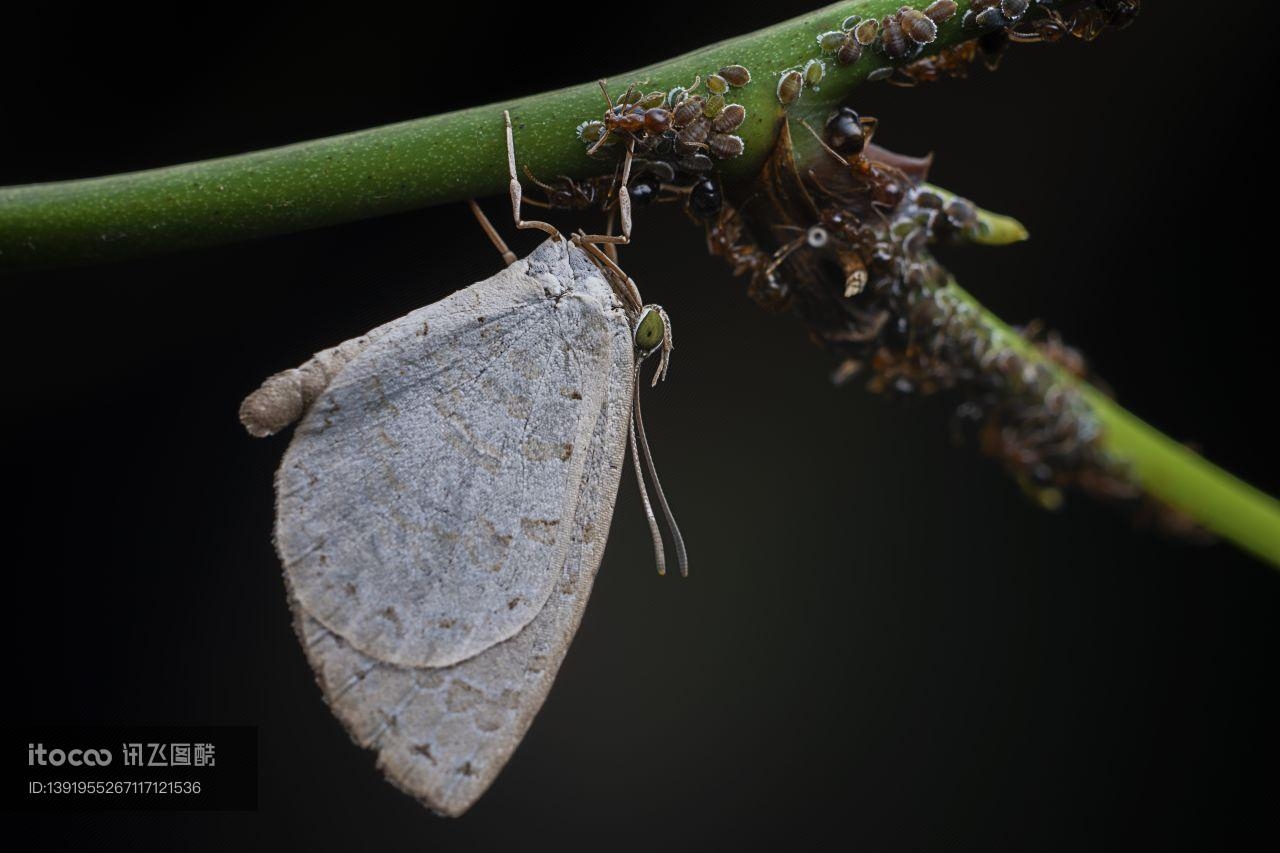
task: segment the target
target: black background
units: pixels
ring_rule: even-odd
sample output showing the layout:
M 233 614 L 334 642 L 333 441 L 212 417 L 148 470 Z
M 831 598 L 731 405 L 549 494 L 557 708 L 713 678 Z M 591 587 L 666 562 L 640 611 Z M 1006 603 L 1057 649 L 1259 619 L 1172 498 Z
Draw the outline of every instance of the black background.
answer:
M 828 384 L 829 361 L 789 318 L 762 314 L 678 210 L 645 211 L 623 260 L 647 298 L 671 310 L 678 342 L 669 383 L 646 397 L 651 442 L 692 551 L 692 578 L 656 577 L 633 484 L 624 476 L 610 543 L 589 609 L 552 695 L 514 759 L 481 802 L 462 820 L 438 819 L 387 785 L 326 710 L 292 634 L 271 539 L 271 475 L 285 441 L 250 441 L 234 419 L 239 399 L 268 374 L 495 271 L 500 263 L 461 204 L 291 236 L 128 263 L 6 277 L 3 454 L 6 511 L 4 716 L 24 721 L 259 725 L 261 803 L 257 814 L 1 816 L 4 827 L 39 831 L 54 847 L 76 840 L 194 848 L 457 849 L 623 846 L 668 849 L 838 838 L 862 849 L 1119 849 L 1139 840 L 1166 848 L 1251 847 L 1271 837 L 1280 787 L 1280 575 L 1227 545 L 1193 547 L 1136 527 L 1130 518 L 1076 497 L 1057 515 L 1034 509 L 992 463 L 948 443 L 946 401 L 900 404 Z M 1233 3 L 1192 17 L 1187 4 L 1149 2 L 1138 25 L 1094 43 L 1013 49 L 999 72 L 913 90 L 867 85 L 855 105 L 881 118 L 881 142 L 908 153 L 937 152 L 934 181 L 1027 223 L 1034 239 L 1015 248 L 948 250 L 943 257 L 962 283 L 1011 322 L 1045 317 L 1085 350 L 1133 411 L 1273 494 L 1280 491 L 1273 417 L 1273 139 L 1267 94 L 1276 83 L 1265 46 L 1246 37 L 1272 3 Z M 801 13 L 806 3 L 644 6 L 590 4 L 407 12 L 357 4 L 262 8 L 56 9 L 7 25 L 0 184 L 78 178 L 238 152 L 480 104 L 618 72 Z

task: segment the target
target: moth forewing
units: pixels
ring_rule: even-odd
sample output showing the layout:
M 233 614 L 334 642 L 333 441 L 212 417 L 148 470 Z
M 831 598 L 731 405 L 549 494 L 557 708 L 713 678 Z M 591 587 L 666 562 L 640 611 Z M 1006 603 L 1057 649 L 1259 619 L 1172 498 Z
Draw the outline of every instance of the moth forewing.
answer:
M 549 223 L 522 219 L 512 123 L 504 112 L 512 213 L 517 227 L 543 230 L 552 236 L 524 260 L 515 258 L 474 201 L 471 208 L 509 266 L 497 275 L 316 356 L 300 368 L 273 376 L 241 406 L 241 420 L 253 435 L 269 435 L 302 417 L 277 475 L 276 542 L 299 637 L 331 708 L 357 743 L 378 752 L 378 764 L 395 784 L 442 814 L 460 815 L 482 794 L 512 754 L 545 698 L 578 623 L 603 553 L 628 440 L 636 452 L 636 474 L 662 571 L 663 541 L 643 486 L 646 468 L 674 540 L 682 573 L 688 571 L 684 545 L 658 482 L 638 408 L 639 360 L 662 348 L 657 374 L 665 375 L 672 344 L 669 320 L 660 306 L 644 306 L 635 284 L 597 244 L 627 243 L 630 231 L 626 191 L 631 145 L 622 168 L 623 236 L 577 234 L 567 240 Z
M 377 751 L 387 778 L 437 811 L 459 815 L 484 791 L 514 750 L 547 694 L 582 612 L 604 549 L 626 446 L 634 383 L 634 336 L 626 313 L 587 256 L 567 241 L 547 241 L 532 255 L 490 278 L 363 336 L 372 340 L 335 373 L 299 424 L 277 478 L 277 541 L 299 634 L 329 704 L 357 743 Z

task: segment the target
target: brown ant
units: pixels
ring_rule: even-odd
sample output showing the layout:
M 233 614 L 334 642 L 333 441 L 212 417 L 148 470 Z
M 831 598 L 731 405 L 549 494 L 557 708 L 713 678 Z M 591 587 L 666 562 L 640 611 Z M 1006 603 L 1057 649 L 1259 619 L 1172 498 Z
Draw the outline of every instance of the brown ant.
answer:
M 1132 23 L 1140 11 L 1140 0 L 1097 0 L 1092 4 L 1078 9 L 1068 17 L 1056 10 L 1042 7 L 1043 17 L 1027 23 L 1020 29 L 1010 28 L 1007 32 L 1009 40 L 1016 43 L 1053 43 L 1069 35 L 1087 42 L 1095 40 L 1107 28 L 1120 29 Z
M 604 207 L 608 205 L 617 181 L 617 175 L 599 177 L 583 181 L 577 181 L 565 175 L 558 176 L 550 183 L 539 180 L 526 164 L 523 168 L 527 178 L 546 194 L 546 200 L 525 199 L 526 203 L 542 208 L 569 210 L 588 210 L 598 206 Z
M 672 112 L 660 104 L 665 103 L 665 97 L 660 91 L 637 98 L 635 83 L 630 86 L 616 104 L 611 99 L 604 80 L 599 80 L 599 85 L 608 107 L 603 120 L 603 132 L 587 153 L 592 155 L 608 142 L 612 134 L 625 134 L 631 144 L 644 135 L 659 136 L 672 128 Z

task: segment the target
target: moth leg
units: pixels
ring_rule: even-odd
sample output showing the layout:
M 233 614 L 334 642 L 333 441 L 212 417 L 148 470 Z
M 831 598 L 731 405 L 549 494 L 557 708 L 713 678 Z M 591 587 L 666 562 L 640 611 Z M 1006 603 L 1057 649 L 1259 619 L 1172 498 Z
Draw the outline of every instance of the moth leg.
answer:
M 616 265 L 619 261 L 616 243 L 606 243 L 603 250 Z M 606 235 L 612 235 L 614 223 L 614 210 L 610 208 L 605 231 Z
M 499 252 L 508 267 L 517 260 L 516 255 L 511 251 L 474 199 L 469 199 L 468 203 L 481 228 Z
M 275 374 L 264 381 L 259 388 L 245 398 L 239 409 L 239 419 L 249 434 L 255 437 L 266 437 L 282 430 L 302 417 L 316 399 L 320 396 L 343 367 L 367 347 L 378 335 L 368 334 L 319 352 L 301 366 Z
M 631 211 L 631 201 L 628 188 L 630 174 L 633 158 L 635 139 L 629 137 L 625 155 L 621 183 L 618 193 L 618 208 L 620 215 L 622 234 L 618 235 L 607 234 L 601 235 L 583 235 L 583 239 L 588 242 L 606 245 L 613 244 L 627 245 L 630 241 L 632 224 Z
M 529 228 L 541 230 L 550 235 L 552 239 L 557 240 L 562 239 L 559 231 L 549 223 L 535 220 L 525 221 L 521 219 L 521 210 L 522 190 L 517 173 L 512 125 L 509 111 L 504 111 L 505 130 L 508 162 L 509 180 L 509 192 L 512 204 L 513 218 L 518 229 L 525 229 Z
M 585 235 L 579 233 L 572 236 L 573 243 L 586 251 L 601 270 L 614 291 L 627 307 L 628 312 L 636 318 L 643 309 L 643 301 L 633 280 L 603 251 Z

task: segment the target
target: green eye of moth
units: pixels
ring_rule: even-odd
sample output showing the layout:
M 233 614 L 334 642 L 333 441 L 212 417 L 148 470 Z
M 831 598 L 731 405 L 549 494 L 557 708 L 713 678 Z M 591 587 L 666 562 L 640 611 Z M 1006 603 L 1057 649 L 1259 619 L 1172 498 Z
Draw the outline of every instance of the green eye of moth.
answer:
M 637 324 L 634 336 L 635 346 L 643 356 L 652 352 L 663 343 L 666 325 L 658 311 L 652 308 L 646 308 Z

